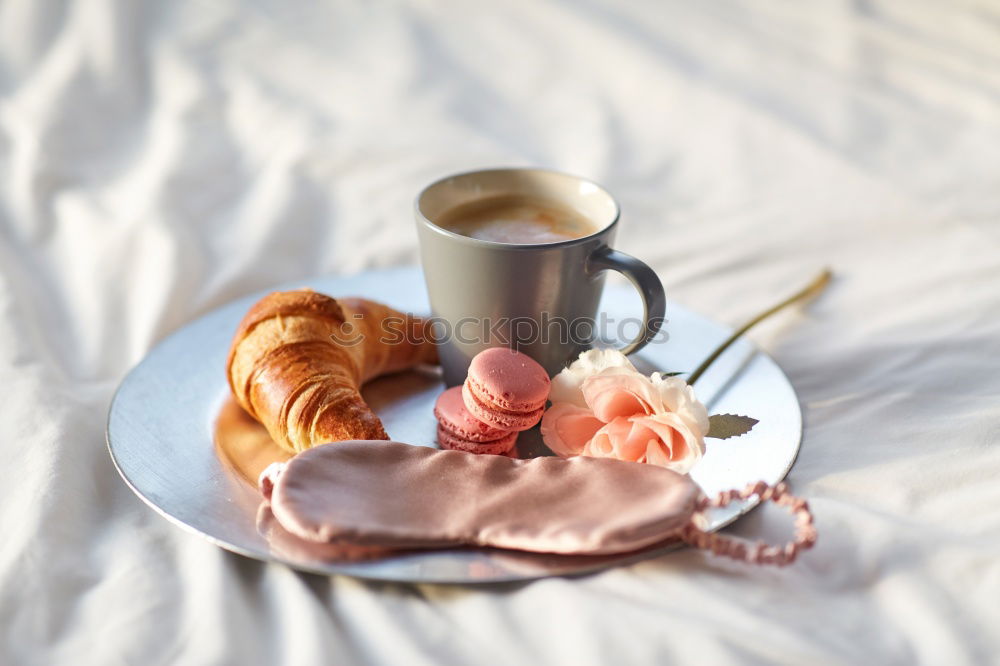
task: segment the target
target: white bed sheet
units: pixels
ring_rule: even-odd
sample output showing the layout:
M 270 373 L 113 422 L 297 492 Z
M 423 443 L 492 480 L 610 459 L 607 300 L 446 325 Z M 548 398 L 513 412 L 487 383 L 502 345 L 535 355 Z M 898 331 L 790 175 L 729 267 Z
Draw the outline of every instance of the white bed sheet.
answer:
M 615 2 L 542 0 L 479 4 L 423 0 L 406 3 L 177 2 L 10 0 L 0 7 L 0 662 L 10 664 L 607 663 L 997 663 L 1000 656 L 1000 8 L 996 2 Z M 817 548 L 787 570 L 753 569 L 688 551 L 588 577 L 482 589 L 376 584 L 308 576 L 231 555 L 168 524 L 139 501 L 117 477 L 104 448 L 104 419 L 113 388 L 159 337 L 232 298 L 284 281 L 416 262 L 410 200 L 423 184 L 448 172 L 496 164 L 541 165 L 587 175 L 605 183 L 625 206 L 619 246 L 653 263 L 674 299 L 733 324 L 831 265 L 838 280 L 822 301 L 753 335 L 784 367 L 801 395 L 808 431 L 790 482 L 814 507 L 821 538 Z M 787 532 L 782 513 L 758 510 L 734 529 L 739 535 L 781 537 Z

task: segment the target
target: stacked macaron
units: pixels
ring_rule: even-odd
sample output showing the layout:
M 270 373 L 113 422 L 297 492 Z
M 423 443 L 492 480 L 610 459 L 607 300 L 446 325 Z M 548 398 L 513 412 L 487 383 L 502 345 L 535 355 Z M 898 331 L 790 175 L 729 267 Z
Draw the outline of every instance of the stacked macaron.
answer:
M 467 378 L 462 388 L 462 396 L 466 407 L 474 417 L 491 426 L 511 431 L 523 431 L 531 428 L 541 419 L 550 389 L 550 380 L 544 369 L 535 361 L 525 354 L 504 348 L 492 348 L 477 354 L 470 364 Z
M 541 419 L 550 390 L 550 380 L 544 369 L 526 354 L 503 348 L 492 348 L 479 353 L 471 362 L 466 381 L 462 386 L 449 389 L 440 396 L 435 407 L 435 415 L 438 420 L 438 440 L 442 448 L 478 453 L 503 454 L 511 450 L 516 442 L 518 432 L 532 428 Z
M 442 393 L 435 406 L 434 413 L 438 421 L 437 437 L 441 448 L 477 453 L 504 454 L 512 448 L 517 438 L 517 432 L 491 426 L 477 419 L 466 409 L 462 394 L 462 387 L 456 385 Z

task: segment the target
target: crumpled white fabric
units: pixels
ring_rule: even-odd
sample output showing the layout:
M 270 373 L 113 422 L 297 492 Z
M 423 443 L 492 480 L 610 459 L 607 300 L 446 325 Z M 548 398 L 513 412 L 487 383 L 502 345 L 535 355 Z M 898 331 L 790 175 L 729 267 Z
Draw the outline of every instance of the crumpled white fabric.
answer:
M 0 662 L 17 664 L 332 663 L 985 663 L 1000 654 L 1000 447 L 996 433 L 1000 416 L 1000 11 L 995 5 L 933 2 L 726 3 L 644 2 L 385 3 L 177 2 L 11 0 L 0 5 L 0 521 Z M 584 578 L 480 589 L 372 584 L 304 575 L 237 557 L 176 528 L 142 504 L 117 477 L 105 450 L 103 424 L 113 388 L 155 341 L 218 304 L 276 283 L 417 261 L 409 206 L 419 187 L 448 172 L 502 163 L 549 166 L 594 177 L 620 197 L 625 212 L 618 245 L 655 265 L 673 299 L 735 324 L 831 265 L 839 277 L 827 295 L 805 313 L 788 315 L 753 334 L 785 368 L 803 399 L 807 436 L 789 482 L 815 509 L 820 544 L 787 570 L 749 568 L 689 551 Z M 745 536 L 785 536 L 784 517 L 763 509 L 733 530 Z

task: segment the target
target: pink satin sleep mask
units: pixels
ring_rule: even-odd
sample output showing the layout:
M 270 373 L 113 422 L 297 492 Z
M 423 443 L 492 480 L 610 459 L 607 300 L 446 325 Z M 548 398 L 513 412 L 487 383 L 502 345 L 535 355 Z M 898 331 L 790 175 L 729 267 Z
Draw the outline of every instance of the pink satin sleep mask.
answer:
M 741 560 L 782 565 L 792 562 L 799 551 L 815 543 L 816 534 L 806 502 L 787 494 L 783 485 L 772 488 L 762 482 L 709 500 L 689 477 L 657 466 L 590 457 L 517 459 L 434 449 L 386 441 L 348 441 L 322 445 L 300 453 L 286 463 L 274 463 L 261 475 L 261 487 L 275 519 L 291 534 L 311 542 L 391 549 L 435 548 L 469 545 L 558 554 L 597 555 L 630 552 L 670 538 L 680 538 L 695 546 Z M 790 507 L 796 514 L 797 539 L 783 547 L 765 546 L 702 531 L 703 511 L 754 495 Z

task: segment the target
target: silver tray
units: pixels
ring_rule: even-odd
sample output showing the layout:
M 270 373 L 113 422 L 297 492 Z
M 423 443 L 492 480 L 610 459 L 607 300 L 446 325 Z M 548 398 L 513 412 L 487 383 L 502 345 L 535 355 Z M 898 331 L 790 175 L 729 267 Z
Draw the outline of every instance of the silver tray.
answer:
M 223 366 L 231 337 L 247 308 L 265 291 L 232 302 L 188 324 L 159 343 L 122 381 L 109 410 L 107 437 L 110 454 L 120 474 L 137 495 L 167 519 L 228 550 L 258 560 L 280 562 L 297 569 L 320 574 L 345 574 L 366 579 L 428 583 L 489 583 L 578 574 L 664 554 L 678 546 L 671 542 L 623 556 L 587 557 L 544 555 L 485 549 L 458 549 L 407 553 L 385 558 L 353 561 L 288 541 L 260 511 L 261 497 L 251 481 L 227 460 L 219 440 L 219 416 L 230 397 Z M 732 412 L 751 415 L 761 421 L 748 436 L 726 440 L 708 440 L 707 453 L 690 475 L 709 494 L 761 480 L 774 484 L 784 478 L 796 458 L 802 435 L 801 414 L 795 391 L 777 364 L 747 340 L 738 341 L 698 382 L 698 395 L 712 413 Z M 434 447 L 435 429 L 432 406 L 443 386 L 436 372 L 409 372 L 374 381 L 364 387 L 364 397 L 379 415 L 392 439 Z M 667 307 L 669 342 L 650 345 L 632 358 L 642 370 L 691 371 L 731 330 L 672 302 Z M 323 277 L 283 287 L 308 286 L 334 296 L 361 296 L 381 301 L 403 311 L 426 313 L 429 309 L 419 268 L 405 268 L 370 272 L 348 277 Z M 601 309 L 619 320 L 641 311 L 637 298 L 628 287 L 607 287 Z M 753 507 L 753 501 L 714 512 L 710 529 L 720 529 Z M 544 451 L 536 428 L 521 435 L 517 448 L 525 458 Z

